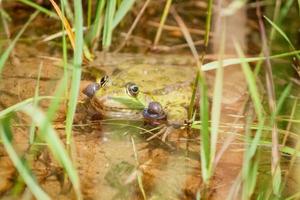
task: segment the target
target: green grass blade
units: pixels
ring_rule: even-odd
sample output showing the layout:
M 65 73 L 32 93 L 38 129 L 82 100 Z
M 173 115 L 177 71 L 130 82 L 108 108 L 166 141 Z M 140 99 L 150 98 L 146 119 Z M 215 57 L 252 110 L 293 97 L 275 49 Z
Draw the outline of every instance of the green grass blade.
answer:
M 34 98 L 29 98 L 25 100 L 9 107 L 1 111 L 0 112 L 0 119 L 4 117 L 8 114 L 12 112 L 14 112 L 18 111 L 24 106 L 28 104 L 31 104 L 34 100 Z M 53 99 L 56 97 L 50 96 L 40 96 L 35 99 L 38 101 L 45 99 Z
M 48 117 L 49 121 L 52 121 L 55 115 L 55 114 L 59 108 L 61 101 L 65 98 L 62 98 L 63 94 L 66 90 L 67 82 L 68 84 L 68 78 L 65 74 L 61 81 L 56 90 L 54 96 L 56 98 L 53 98 L 48 108 L 47 113 L 47 119 Z
M 300 151 L 294 148 L 286 146 L 284 146 L 280 148 L 280 151 L 283 153 L 287 154 L 294 155 L 299 158 L 300 158 Z
M 260 96 L 258 90 L 256 82 L 256 77 L 252 71 L 250 65 L 245 61 L 245 57 L 239 44 L 234 40 L 234 45 L 238 55 L 240 57 L 242 69 L 244 73 L 250 93 L 251 98 L 254 106 L 255 111 L 258 121 L 258 128 L 254 137 L 252 141 L 248 139 L 250 143 L 245 153 L 245 158 L 243 166 L 243 178 L 244 182 L 242 195 L 243 199 L 249 199 L 251 196 L 255 187 L 256 181 L 252 176 L 257 173 L 257 161 L 253 159 L 257 151 L 257 148 L 260 142 L 261 137 L 264 127 L 264 117 L 263 108 L 260 100 Z M 248 138 L 252 135 L 248 132 Z M 247 131 L 250 132 L 250 130 Z
M 87 7 L 88 7 L 87 12 L 87 28 L 89 28 L 91 24 L 91 20 L 92 16 L 91 18 L 92 14 L 92 0 L 88 0 Z
M 246 63 L 252 62 L 261 61 L 265 60 L 267 58 L 262 56 L 263 57 L 257 57 L 243 58 L 242 60 L 239 58 L 234 58 L 224 59 L 223 62 L 223 67 L 227 67 L 232 65 Z M 273 59 L 282 58 L 299 54 L 300 52 L 300 50 L 295 50 L 297 51 L 293 51 L 285 53 L 269 56 L 269 59 Z M 203 65 L 202 68 L 203 71 L 207 71 L 216 69 L 218 66 L 218 62 L 220 61 L 212 61 L 214 62 L 210 62 Z
M 43 64 L 41 63 L 39 67 L 38 75 L 36 83 L 35 91 L 34 96 L 33 105 L 36 106 L 38 105 L 38 103 L 37 99 L 39 95 L 39 91 L 40 81 L 41 72 Z M 29 144 L 33 144 L 35 137 L 35 132 L 36 128 L 34 124 L 32 122 L 32 124 L 29 131 Z
M 300 16 L 300 0 L 298 0 L 298 4 L 299 14 Z
M 76 170 L 73 165 L 71 160 L 68 155 L 63 145 L 58 136 L 58 135 L 51 125 L 50 121 L 48 119 L 43 113 L 41 110 L 31 105 L 27 105 L 22 108 L 21 107 L 21 111 L 25 113 L 32 118 L 33 122 L 39 127 L 41 131 L 40 132 L 47 143 L 54 156 L 58 159 L 66 171 L 73 185 L 74 189 L 77 194 L 79 193 L 80 193 L 80 187 L 79 178 Z M 79 194 L 79 198 L 80 198 L 80 194 Z
M 254 115 L 250 113 L 251 114 L 247 115 L 246 122 L 246 147 L 247 147 L 244 154 L 244 158 L 242 170 L 242 178 L 243 182 L 242 187 L 242 199 L 250 199 L 256 184 L 256 176 L 252 176 L 257 174 L 258 164 L 258 158 L 254 157 L 257 151 L 257 148 L 260 143 L 261 138 L 263 130 L 264 130 L 264 121 L 259 121 L 258 125 L 257 130 L 253 139 L 251 137 L 252 134 L 251 125 L 253 122 Z
M 289 83 L 282 93 L 281 94 L 278 102 L 277 103 L 276 109 L 274 113 L 272 113 L 271 118 L 271 123 L 273 126 L 276 122 L 276 116 L 280 113 L 281 107 L 282 109 L 283 104 L 290 93 L 292 88 L 292 83 Z M 280 196 L 282 183 L 281 172 L 280 164 L 276 166 L 273 173 L 273 183 L 272 181 L 273 187 L 273 192 L 278 196 Z
M 291 7 L 293 6 L 294 0 L 286 0 L 284 5 L 283 5 L 279 15 L 279 24 L 282 24 L 282 22 L 286 16 L 287 16 L 289 12 Z
M 223 80 L 224 70 L 222 66 L 222 59 L 224 55 L 225 45 L 225 38 L 226 30 L 225 26 L 224 26 L 221 31 L 221 42 L 219 50 L 219 62 L 216 74 L 214 86 L 212 103 L 211 116 L 211 136 L 210 153 L 211 151 L 210 159 L 211 163 L 210 164 L 210 176 L 212 176 L 214 166 L 215 157 L 217 146 L 219 132 L 219 128 L 221 116 L 222 104 L 223 84 Z
M 208 4 L 207 13 L 206 19 L 205 34 L 205 43 L 204 41 L 206 48 L 208 45 L 209 39 L 209 35 L 211 27 L 211 21 L 213 0 L 209 0 Z
M 116 0 L 112 0 L 108 1 L 108 4 L 106 8 L 105 16 L 105 20 L 103 34 L 102 44 L 103 46 L 103 50 L 107 51 L 109 48 L 111 44 L 112 38 L 113 29 L 112 25 L 116 8 Z
M 204 78 L 200 76 L 198 85 L 200 86 L 201 95 L 200 102 L 200 117 L 202 122 L 201 135 L 201 146 L 200 144 L 201 164 L 202 168 L 201 168 L 203 179 L 205 183 L 208 183 L 210 176 L 210 148 L 211 140 L 210 142 L 209 122 L 209 105 L 208 90 L 207 85 L 205 82 Z
M 141 174 L 138 168 L 140 165 L 138 158 L 138 156 L 136 148 L 135 142 L 133 137 L 131 137 L 131 141 L 133 149 L 135 161 L 136 161 L 136 165 L 135 167 L 137 171 L 138 171 L 136 176 L 137 176 L 138 185 L 141 192 L 143 196 L 143 199 L 145 200 L 147 199 L 145 190 L 144 189 L 142 176 L 142 172 Z
M 75 47 L 74 54 L 73 69 L 71 85 L 71 89 L 69 99 L 67 114 L 66 125 L 67 144 L 70 144 L 71 142 L 72 126 L 76 108 L 80 85 L 81 77 L 81 66 L 82 62 L 83 44 L 84 46 L 83 37 L 83 18 L 81 1 L 80 0 L 76 0 L 74 3 L 75 9 Z
M 298 192 L 294 194 L 287 198 L 284 199 L 286 200 L 298 200 L 300 197 L 300 192 Z M 300 6 L 300 3 L 299 4 Z M 300 8 L 299 9 L 300 11 Z
M 250 142 L 251 142 L 251 143 L 248 149 L 247 150 L 247 155 L 246 155 L 249 160 L 254 157 L 255 154 L 258 146 L 259 146 L 261 138 L 262 132 L 263 134 L 264 126 L 264 120 L 260 121 L 259 122 L 258 127 L 255 135 L 252 141 L 248 141 Z
M 92 47 L 93 50 L 95 46 L 97 46 L 99 38 L 100 38 L 101 31 L 103 24 L 103 12 L 105 5 L 106 1 L 104 0 L 100 0 L 97 2 L 96 13 L 96 14 L 92 25 L 86 37 L 87 44 Z
M 295 49 L 292 43 L 289 39 L 287 35 L 279 28 L 281 27 L 279 27 L 268 18 L 269 17 L 264 16 L 264 17 L 278 33 L 280 33 L 280 34 L 288 43 L 292 49 L 292 50 L 296 50 Z
M 33 13 L 25 24 L 22 28 L 18 33 L 16 37 L 15 37 L 11 43 L 4 52 L 1 56 L 0 59 L 0 73 L 1 73 L 5 63 L 8 58 L 10 53 L 14 47 L 16 43 L 24 32 L 29 25 L 36 16 L 38 15 L 39 11 L 37 11 Z
M 64 72 L 63 77 L 60 82 L 54 95 L 56 98 L 53 99 L 50 104 L 47 111 L 47 117 L 51 122 L 54 117 L 56 112 L 59 108 L 59 106 L 63 98 L 59 98 L 65 96 L 67 99 L 68 93 L 68 86 L 69 80 L 68 82 L 69 76 L 68 67 L 68 63 L 67 46 L 66 35 L 63 35 L 62 38 L 62 44 L 63 60 L 63 64 Z M 61 6 L 62 13 L 64 16 L 64 7 L 62 3 Z M 62 26 L 63 32 L 64 30 L 64 26 Z
M 263 121 L 263 115 L 262 111 L 263 109 L 262 105 L 260 101 L 260 94 L 259 94 L 254 73 L 252 72 L 251 68 L 247 62 L 246 63 L 246 59 L 243 53 L 241 48 L 235 40 L 234 43 L 237 52 L 241 60 L 242 69 L 246 78 L 247 83 L 254 106 L 258 119 L 259 122 Z
M 163 29 L 163 25 L 164 25 L 169 12 L 170 8 L 172 4 L 172 0 L 167 0 L 164 8 L 163 13 L 161 17 L 160 23 L 157 31 L 155 37 L 153 44 L 154 47 L 157 46 L 158 43 L 160 39 L 161 34 Z
M 294 83 L 289 83 L 286 87 L 281 94 L 277 103 L 276 110 L 273 116 L 274 121 L 276 117 L 278 115 L 279 115 L 280 112 L 286 99 L 291 92 L 293 84 Z
M 34 1 L 26 0 L 18 0 L 18 1 L 31 7 L 34 8 L 42 13 L 43 13 L 49 16 L 50 17 L 57 19 L 59 19 L 59 18 L 56 13 L 49 10 L 43 7 L 38 4 L 33 2 Z
M 258 169 L 259 163 L 257 159 L 256 159 L 251 163 L 251 167 L 249 169 L 249 173 L 247 183 L 248 190 L 248 194 L 253 194 L 255 190 L 256 182 L 257 184 L 257 179 Z
M 21 176 L 28 187 L 35 197 L 37 199 L 46 200 L 50 200 L 51 198 L 42 190 L 37 182 L 36 182 L 27 168 L 18 156 L 12 145 L 11 141 L 12 137 L 12 134 L 9 126 L 10 124 L 7 119 L 2 119 L 0 123 L 0 134 L 2 142 L 3 145 L 11 160 Z
M 60 1 L 63 5 L 63 6 L 65 9 L 67 18 L 72 22 L 73 22 L 73 17 L 74 19 L 73 15 L 72 8 L 71 10 L 70 4 L 68 0 L 60 0 Z
M 135 0 L 123 0 L 120 5 L 114 16 L 112 24 L 112 29 L 116 28 L 116 27 L 124 17 L 127 13 L 132 7 L 135 2 Z
M 11 21 L 12 19 L 8 13 L 2 8 L 0 10 L 0 14 L 1 18 L 2 18 L 7 21 Z

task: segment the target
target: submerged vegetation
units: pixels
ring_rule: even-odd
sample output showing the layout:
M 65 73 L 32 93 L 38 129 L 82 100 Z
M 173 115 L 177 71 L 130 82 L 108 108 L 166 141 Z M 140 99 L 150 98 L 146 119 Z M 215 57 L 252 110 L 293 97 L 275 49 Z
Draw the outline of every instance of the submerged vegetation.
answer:
M 299 24 L 300 2 L 295 0 L 249 1 L 238 0 L 233 2 L 191 0 L 181 1 L 164 0 L 160 1 L 111 0 L 39 1 L 28 0 L 0 1 L 1 30 L 0 35 L 0 170 L 5 174 L 0 182 L 0 197 L 34 198 L 39 199 L 64 198 L 83 199 L 87 198 L 100 199 L 116 198 L 125 199 L 149 199 L 290 199 L 300 199 L 298 162 L 300 154 L 299 129 L 300 111 L 299 107 L 300 75 Z M 183 62 L 180 54 L 190 58 L 196 74 L 190 99 L 185 123 L 175 128 L 187 130 L 179 140 L 185 142 L 185 146 L 166 141 L 167 134 L 153 140 L 136 137 L 133 133 L 144 135 L 151 134 L 157 136 L 157 127 L 126 123 L 118 120 L 97 118 L 87 116 L 81 117 L 82 112 L 88 112 L 89 108 L 82 110 L 85 105 L 81 92 L 89 77 L 89 65 L 93 67 L 95 58 L 105 62 L 106 55 L 116 55 L 110 60 L 112 66 L 118 65 L 117 58 L 122 53 L 129 56 L 120 63 L 136 64 L 130 59 L 131 54 L 148 57 L 154 54 L 165 54 L 175 60 Z M 230 85 L 243 85 L 247 87 L 243 100 L 225 104 Z M 198 171 L 192 175 L 196 181 L 192 185 L 177 186 L 179 174 L 186 173 L 193 167 Z M 109 146 L 105 135 L 115 130 L 119 132 L 117 138 L 126 137 L 129 147 L 117 140 Z M 160 183 L 153 181 L 151 168 L 156 166 L 158 175 L 164 180 Z M 147 160 L 142 152 L 145 147 L 150 152 Z M 116 187 L 118 191 L 102 188 L 100 194 L 96 191 L 100 188 Z M 196 166 L 188 166 L 192 159 L 197 161 Z M 53 175 L 59 184 L 51 184 Z M 164 57 L 160 55 L 157 59 L 164 64 Z M 179 88 L 178 84 L 167 89 L 174 90 Z M 113 125 L 107 131 L 104 126 L 108 124 Z M 99 155 L 102 160 L 90 160 Z M 208 80 L 214 70 L 213 81 Z M 122 160 L 123 152 L 129 159 Z M 193 143 L 197 148 L 196 152 L 192 151 Z M 166 168 L 160 175 L 161 165 Z M 166 177 L 161 176 L 165 171 L 169 172 Z M 168 193 L 170 186 L 175 193 Z M 139 110 L 144 111 L 139 101 Z M 101 86 L 110 83 L 100 82 Z M 184 160 L 180 158 L 183 150 Z M 108 196 L 103 193 L 115 193 Z M 95 149 L 88 149 L 96 145 Z

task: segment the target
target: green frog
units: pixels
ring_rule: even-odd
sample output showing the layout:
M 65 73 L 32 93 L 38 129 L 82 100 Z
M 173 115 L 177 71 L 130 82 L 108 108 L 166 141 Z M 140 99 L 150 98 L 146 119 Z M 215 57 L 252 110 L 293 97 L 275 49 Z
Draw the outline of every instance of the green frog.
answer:
M 172 56 L 129 54 L 98 54 L 97 58 L 91 65 L 91 70 L 104 72 L 101 78 L 95 83 L 88 86 L 83 92 L 91 98 L 91 103 L 95 110 L 101 114 L 104 118 L 125 119 L 143 119 L 154 124 L 159 124 L 164 121 L 173 127 L 179 127 L 183 125 L 187 119 L 188 108 L 190 103 L 193 90 L 193 85 L 196 74 L 196 69 L 193 58 L 188 56 Z M 210 89 L 213 82 L 213 74 L 209 73 L 206 77 Z M 211 90 L 209 90 L 209 96 L 211 96 Z M 239 97 L 233 97 L 233 101 Z

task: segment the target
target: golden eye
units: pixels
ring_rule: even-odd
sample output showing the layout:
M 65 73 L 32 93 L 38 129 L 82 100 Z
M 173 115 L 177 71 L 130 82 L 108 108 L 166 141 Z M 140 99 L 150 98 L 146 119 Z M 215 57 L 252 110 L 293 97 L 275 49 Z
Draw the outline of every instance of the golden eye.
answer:
M 139 87 L 134 83 L 130 82 L 126 84 L 126 92 L 131 96 L 135 97 L 137 96 L 139 92 Z
M 100 85 L 101 87 L 105 87 L 109 81 L 109 76 L 106 75 L 102 77 L 100 81 Z

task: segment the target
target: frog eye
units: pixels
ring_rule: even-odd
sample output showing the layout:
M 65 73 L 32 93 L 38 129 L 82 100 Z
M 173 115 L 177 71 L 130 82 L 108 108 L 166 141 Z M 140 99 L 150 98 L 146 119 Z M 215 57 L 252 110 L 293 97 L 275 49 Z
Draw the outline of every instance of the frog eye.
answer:
M 100 81 L 100 85 L 101 87 L 105 87 L 109 81 L 109 76 L 106 75 L 102 77 Z
M 135 97 L 137 96 L 139 92 L 139 87 L 134 83 L 130 82 L 126 84 L 126 92 L 131 96 Z

